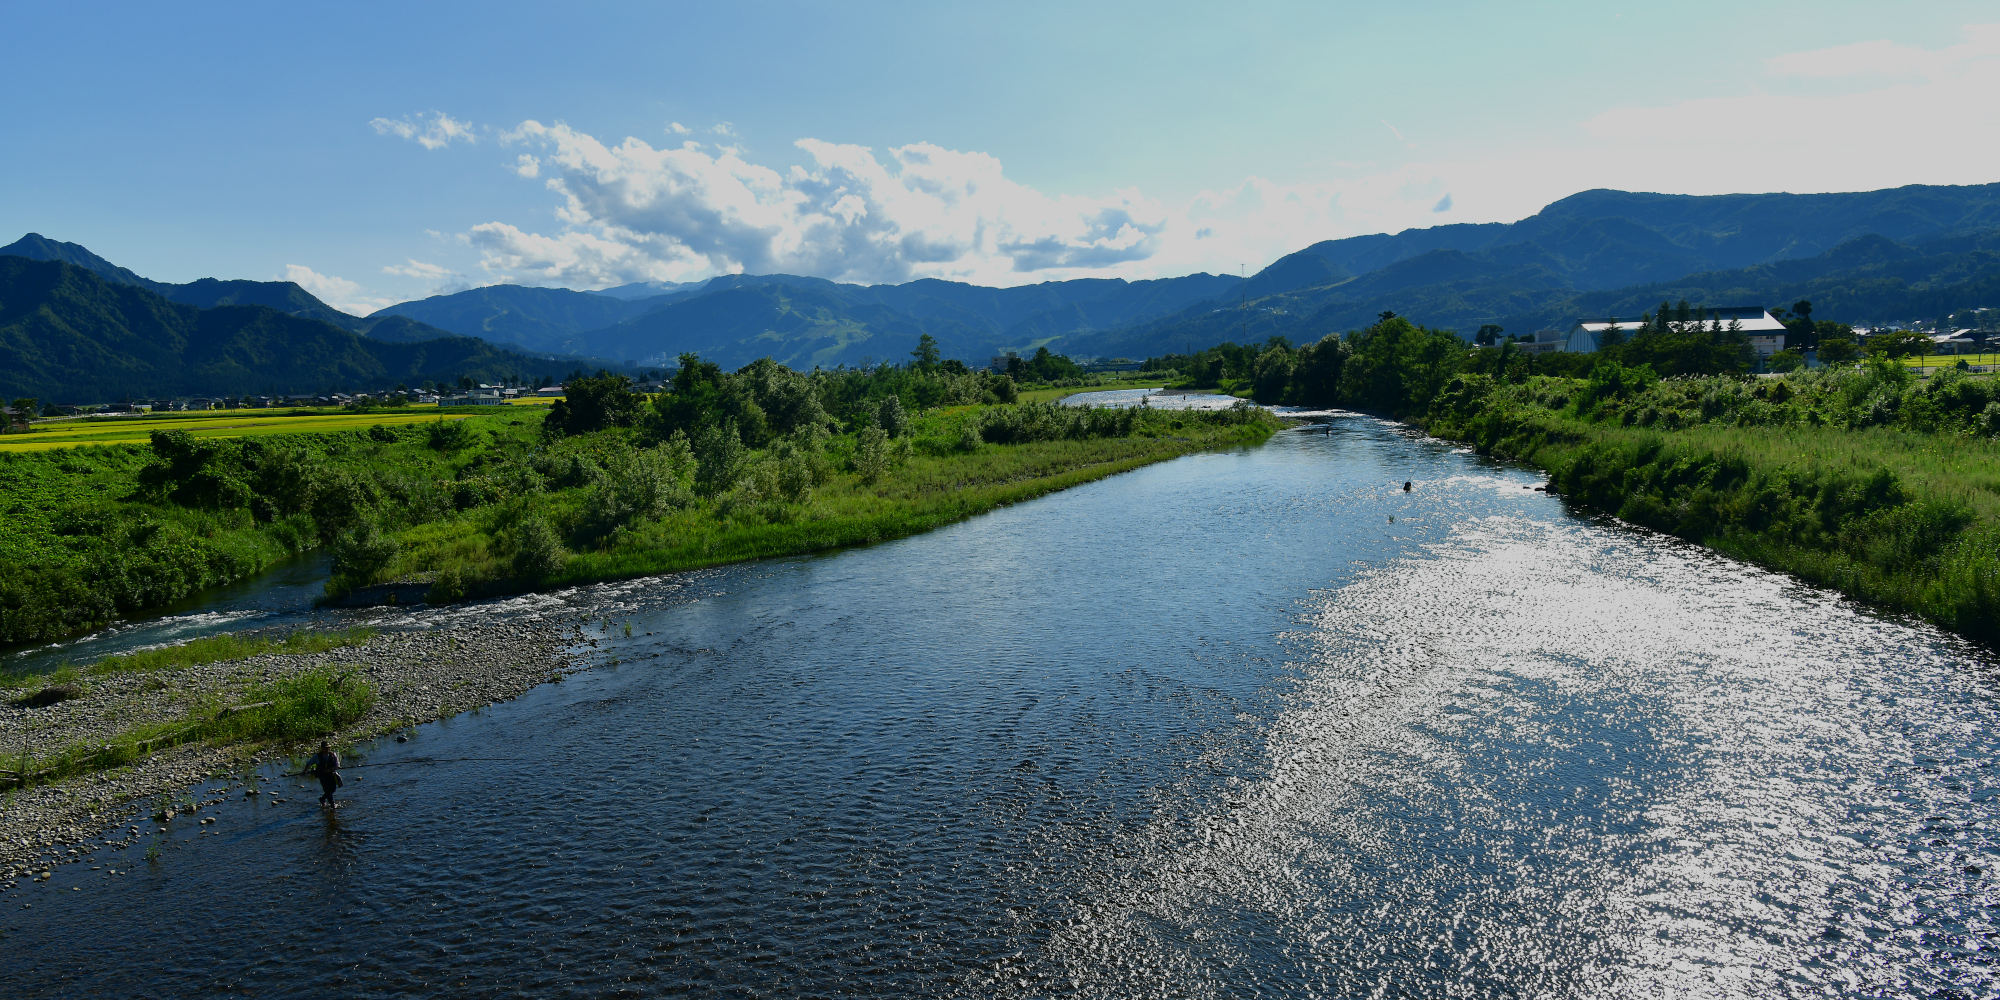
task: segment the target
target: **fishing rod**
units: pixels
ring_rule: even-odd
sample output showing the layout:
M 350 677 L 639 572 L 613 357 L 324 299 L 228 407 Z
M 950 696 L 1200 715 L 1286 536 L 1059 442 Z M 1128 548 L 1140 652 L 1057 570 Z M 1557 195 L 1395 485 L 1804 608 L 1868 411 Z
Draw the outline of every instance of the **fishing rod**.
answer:
M 467 757 L 465 758 L 422 758 L 366 764 L 345 765 L 335 769 L 339 771 L 370 767 L 393 766 L 408 764 L 430 764 L 454 762 L 523 762 L 519 758 L 485 758 Z M 296 777 L 309 775 L 314 773 L 310 770 L 287 775 Z

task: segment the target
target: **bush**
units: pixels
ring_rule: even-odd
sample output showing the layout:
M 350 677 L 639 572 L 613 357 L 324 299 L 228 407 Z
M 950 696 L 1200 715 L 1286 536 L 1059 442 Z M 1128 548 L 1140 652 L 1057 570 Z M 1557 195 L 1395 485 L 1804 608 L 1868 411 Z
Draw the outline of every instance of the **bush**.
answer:
M 733 419 L 727 419 L 719 424 L 710 425 L 700 430 L 690 449 L 695 461 L 694 489 L 701 496 L 712 496 L 732 487 L 739 478 L 745 450 Z
M 462 420 L 448 421 L 441 417 L 427 426 L 427 441 L 430 448 L 447 453 L 464 449 L 472 444 L 473 434 Z
M 902 405 L 900 398 L 896 396 L 889 396 L 882 400 L 877 411 L 877 422 L 883 431 L 891 438 L 901 438 L 909 432 L 909 419 Z
M 857 443 L 853 458 L 853 465 L 863 483 L 873 485 L 890 468 L 890 455 L 888 447 L 888 435 L 882 428 L 872 425 L 862 428 L 857 437 Z
M 448 604 L 463 599 L 467 592 L 466 580 L 456 567 L 448 567 L 438 574 L 426 596 L 427 604 Z
M 381 532 L 372 522 L 364 522 L 357 527 L 341 533 L 330 547 L 332 558 L 331 575 L 324 588 L 329 595 L 338 596 L 374 582 L 375 575 L 395 559 L 400 547 L 394 538 Z
M 562 545 L 559 536 L 546 520 L 539 517 L 528 517 L 516 526 L 511 567 L 516 576 L 533 581 L 540 581 L 558 573 L 567 562 L 569 555 Z

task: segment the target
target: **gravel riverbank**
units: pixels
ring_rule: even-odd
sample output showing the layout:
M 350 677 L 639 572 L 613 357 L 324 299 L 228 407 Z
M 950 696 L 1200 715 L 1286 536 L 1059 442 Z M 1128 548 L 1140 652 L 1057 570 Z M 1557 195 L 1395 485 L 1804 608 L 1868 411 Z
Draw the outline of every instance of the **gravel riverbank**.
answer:
M 336 743 L 358 740 L 519 696 L 537 684 L 560 679 L 583 665 L 575 651 L 589 644 L 575 621 L 446 626 L 422 632 L 381 634 L 364 644 L 313 654 L 275 654 L 190 667 L 89 678 L 84 696 L 41 708 L 22 708 L 0 701 L 0 755 L 16 760 L 29 749 L 105 738 L 140 724 L 183 718 L 190 708 L 255 684 L 263 684 L 317 667 L 353 670 L 373 687 L 376 703 L 365 717 L 339 734 Z M 311 748 L 246 745 L 220 747 L 186 746 L 163 750 L 134 765 L 10 792 L 0 799 L 0 889 L 12 888 L 20 878 L 42 878 L 58 864 L 83 860 L 100 847 L 124 847 L 162 827 L 153 818 L 157 801 L 171 811 L 166 822 L 207 822 L 190 816 L 230 791 L 192 787 L 243 772 L 257 762 L 310 752 Z

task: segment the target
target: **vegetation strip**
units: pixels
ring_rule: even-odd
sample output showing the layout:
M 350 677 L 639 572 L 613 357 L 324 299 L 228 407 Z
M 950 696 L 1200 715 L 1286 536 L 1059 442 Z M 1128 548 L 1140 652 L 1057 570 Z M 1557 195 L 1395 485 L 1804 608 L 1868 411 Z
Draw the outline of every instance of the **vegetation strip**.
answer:
M 351 602 L 447 601 L 827 549 L 905 535 L 1081 482 L 1193 451 L 1260 442 L 1281 424 L 1256 408 L 1209 414 L 1091 409 L 1024 400 L 1014 380 L 938 360 L 935 344 L 921 341 L 910 365 L 798 374 L 766 360 L 729 373 L 688 354 L 668 392 L 641 396 L 621 375 L 574 379 L 557 402 L 451 419 L 227 439 L 157 429 L 147 443 L 0 454 L 0 556 L 18 571 L 0 576 L 0 643 L 45 641 L 160 606 L 318 548 L 333 555 L 327 598 Z M 1019 368 L 1065 375 L 1042 392 L 1089 388 L 1053 357 Z
M 13 786 L 0 796 L 0 887 L 21 876 L 40 877 L 61 861 L 85 859 L 94 849 L 137 844 L 170 827 L 171 817 L 198 810 L 201 799 L 187 790 L 199 784 L 218 784 L 290 803 L 283 790 L 251 780 L 256 761 L 302 752 L 327 733 L 346 744 L 508 699 L 576 669 L 568 650 L 585 641 L 579 626 L 544 621 L 459 626 L 408 634 L 341 634 L 359 642 L 270 644 L 226 636 L 204 641 L 206 652 L 176 653 L 178 646 L 148 652 L 160 655 L 149 668 L 79 671 L 85 691 L 45 706 L 0 706 L 0 754 Z M 241 659 L 213 659 L 208 655 L 232 640 L 257 652 Z
M 1748 374 L 1748 348 L 1739 333 L 1653 322 L 1661 307 L 1630 340 L 1590 354 L 1521 355 L 1507 346 L 1472 350 L 1452 331 L 1423 329 L 1393 315 L 1372 326 L 1296 348 L 1278 339 L 1148 360 L 1148 370 L 1178 377 L 1180 384 L 1251 388 L 1259 400 L 1360 410 L 1409 420 L 1440 437 L 1467 442 L 1482 452 L 1535 463 L 1549 471 L 1554 489 L 1574 502 L 1768 566 L 1990 644 L 2000 644 L 2000 423 L 2000 380 L 1952 368 L 1921 376 L 1886 342 L 1849 364 L 1758 377 Z M 1839 325 L 1821 323 L 1821 334 L 1837 334 Z

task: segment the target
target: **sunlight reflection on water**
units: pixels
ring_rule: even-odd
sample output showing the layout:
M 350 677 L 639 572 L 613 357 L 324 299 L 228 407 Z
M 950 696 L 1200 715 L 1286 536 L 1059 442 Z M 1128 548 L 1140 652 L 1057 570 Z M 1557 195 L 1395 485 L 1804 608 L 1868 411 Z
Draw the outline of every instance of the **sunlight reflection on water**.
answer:
M 578 613 L 635 628 L 591 630 L 620 662 L 361 754 L 520 759 L 367 773 L 338 813 L 235 802 L 215 809 L 222 834 L 178 832 L 128 880 L 107 882 L 76 865 L 13 895 L 0 978 L 8 996 L 236 990 L 273 994 L 582 995 L 677 992 L 712 995 L 1551 996 L 1992 995 L 1995 660 L 1955 639 L 1669 539 L 1566 511 L 1533 471 L 1495 465 L 1371 418 L 1339 417 L 1321 433 L 1282 433 L 1260 448 L 1190 457 L 1073 489 L 910 539 L 838 553 L 381 617 L 402 627 Z

